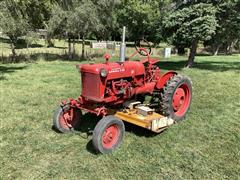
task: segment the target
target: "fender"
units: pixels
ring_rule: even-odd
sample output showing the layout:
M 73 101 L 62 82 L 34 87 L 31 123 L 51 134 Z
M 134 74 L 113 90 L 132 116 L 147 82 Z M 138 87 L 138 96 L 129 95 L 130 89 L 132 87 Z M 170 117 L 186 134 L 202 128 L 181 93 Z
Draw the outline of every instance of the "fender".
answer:
M 177 74 L 178 73 L 174 71 L 170 71 L 168 72 L 164 74 L 163 74 L 157 82 L 156 87 L 158 89 L 162 89 L 168 80 L 173 76 Z

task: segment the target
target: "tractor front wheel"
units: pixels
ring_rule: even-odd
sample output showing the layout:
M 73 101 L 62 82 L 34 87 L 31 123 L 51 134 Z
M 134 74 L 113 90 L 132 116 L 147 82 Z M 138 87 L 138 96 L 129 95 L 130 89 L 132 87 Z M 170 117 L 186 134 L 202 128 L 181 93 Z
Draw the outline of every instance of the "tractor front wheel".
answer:
M 99 152 L 104 154 L 105 153 L 109 153 L 116 149 L 121 143 L 122 141 L 125 130 L 124 123 L 120 120 L 114 116 L 110 115 L 110 116 L 103 117 L 97 124 L 95 128 L 93 133 L 93 137 L 92 142 L 95 149 Z
M 61 106 L 55 111 L 53 118 L 53 124 L 55 128 L 59 131 L 63 133 L 71 132 L 71 131 L 76 129 L 80 124 L 81 123 L 81 119 L 82 113 L 80 109 L 72 107 L 68 104 Z

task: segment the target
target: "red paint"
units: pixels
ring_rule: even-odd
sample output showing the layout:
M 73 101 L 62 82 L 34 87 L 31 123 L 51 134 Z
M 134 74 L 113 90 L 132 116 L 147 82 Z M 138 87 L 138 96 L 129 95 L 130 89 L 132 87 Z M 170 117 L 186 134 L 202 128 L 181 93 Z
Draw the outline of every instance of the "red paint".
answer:
M 104 57 L 106 61 L 106 63 L 107 65 L 110 58 L 110 56 L 107 52 L 104 56 Z
M 103 132 L 102 140 L 102 144 L 104 148 L 109 149 L 113 147 L 117 142 L 119 137 L 120 131 L 120 130 L 117 125 L 113 125 L 109 126 L 107 129 L 106 127 L 104 134 Z
M 114 95 L 120 94 L 118 89 L 125 89 L 129 87 L 128 83 L 123 83 L 119 80 L 122 78 L 130 78 L 132 79 L 137 78 L 144 77 L 145 71 L 144 65 L 142 63 L 135 61 L 127 61 L 123 63 L 119 63 L 113 62 L 107 64 L 103 63 L 99 64 L 92 64 L 94 65 L 88 64 L 82 65 L 80 70 L 82 75 L 82 96 L 92 101 L 101 102 L 110 102 L 107 100 L 111 99 L 115 100 L 117 98 L 115 97 L 109 98 L 112 96 L 105 97 L 104 95 L 106 91 L 108 86 L 107 83 L 112 83 L 111 88 L 111 92 L 108 93 L 113 93 Z M 105 78 L 101 78 L 100 75 L 100 71 L 102 68 L 106 69 L 108 73 L 107 77 Z M 119 88 L 116 87 L 117 84 Z M 118 85 L 121 84 L 120 86 Z M 130 97 L 125 97 L 128 98 Z
M 162 89 L 168 80 L 172 77 L 177 74 L 175 71 L 170 71 L 166 73 L 161 76 L 160 75 L 160 79 L 158 79 L 156 86 L 157 89 Z
M 105 87 L 105 83 L 102 83 L 100 78 L 100 74 L 96 74 L 84 72 L 82 72 L 82 96 L 89 99 L 94 100 L 95 98 L 97 102 L 99 98 L 100 99 L 104 97 L 101 96 L 104 94 Z
M 145 70 L 144 65 L 141 63 L 137 61 L 127 61 L 123 63 L 111 62 L 107 64 L 106 63 L 94 64 L 85 64 L 81 66 L 80 71 L 82 72 L 95 74 L 99 75 L 101 69 L 103 68 L 107 70 L 108 74 L 109 74 L 107 78 L 110 79 L 121 78 L 134 75 L 140 75 L 144 74 Z
M 76 107 L 83 110 L 93 113 L 99 116 L 104 116 L 108 114 L 106 106 L 113 106 L 121 104 L 138 94 L 145 94 L 152 93 L 156 89 L 158 90 L 162 88 L 171 77 L 177 73 L 172 71 L 171 71 L 163 75 L 160 74 L 160 70 L 156 64 L 160 60 L 152 59 L 149 54 L 147 50 L 143 48 L 140 48 L 141 51 L 145 52 L 147 57 L 141 61 L 126 61 L 122 63 L 118 62 L 108 62 L 110 55 L 108 54 L 105 55 L 106 63 L 90 64 L 84 64 L 75 66 L 81 71 L 82 81 L 82 93 L 77 100 L 70 100 L 72 107 Z M 102 77 L 100 71 L 105 68 L 107 76 Z M 132 57 L 138 53 L 137 51 L 129 57 Z M 177 104 L 174 105 L 177 107 Z M 176 97 L 177 100 L 177 94 Z
M 188 108 L 190 104 L 191 95 L 190 90 L 188 84 L 183 84 L 179 86 L 176 90 L 173 96 L 173 100 L 172 103 L 174 110 L 175 114 L 178 116 L 183 116 Z
M 152 83 L 147 83 L 144 85 L 138 88 L 137 87 L 134 93 L 135 94 L 144 94 L 148 93 L 152 94 L 156 83 L 154 82 L 150 82 Z

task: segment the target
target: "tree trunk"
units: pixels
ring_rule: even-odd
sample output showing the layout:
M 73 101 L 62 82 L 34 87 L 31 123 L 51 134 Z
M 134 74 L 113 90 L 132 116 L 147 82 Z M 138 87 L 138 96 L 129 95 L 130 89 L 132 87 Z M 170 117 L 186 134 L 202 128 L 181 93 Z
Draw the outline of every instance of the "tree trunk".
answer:
M 75 37 L 73 40 L 73 58 L 75 55 Z
M 71 38 L 68 38 L 68 58 L 71 59 L 72 59 L 72 55 L 71 44 Z
M 228 43 L 227 50 L 226 54 L 231 55 L 233 52 L 234 47 L 236 44 L 238 40 L 236 39 L 234 40 L 233 40 L 229 42 Z
M 13 57 L 15 58 L 16 56 L 15 46 L 13 42 L 11 42 L 11 48 Z
M 188 58 L 188 62 L 186 66 L 186 67 L 191 68 L 192 67 L 194 63 L 194 59 L 196 54 L 198 42 L 198 40 L 194 40 L 192 43 L 190 50 L 190 53 Z
M 215 46 L 214 44 L 213 50 L 213 54 L 214 56 L 218 55 L 219 50 L 221 46 L 221 44 L 219 44 Z
M 10 36 L 11 46 L 12 56 L 12 60 L 15 61 L 16 55 L 15 45 L 16 41 L 15 38 L 11 37 Z
M 177 51 L 178 55 L 184 55 L 185 53 L 184 47 L 177 47 Z
M 51 36 L 47 35 L 46 38 L 47 43 L 47 47 L 54 47 L 54 44 L 52 40 Z
M 85 38 L 83 34 L 82 39 L 82 53 L 81 58 L 84 59 L 85 57 Z
M 236 47 L 238 51 L 239 54 L 240 52 L 240 39 L 238 39 L 237 42 Z
M 227 44 L 226 52 L 225 53 L 226 55 L 230 55 L 232 50 L 231 48 L 232 44 L 233 43 L 228 41 Z

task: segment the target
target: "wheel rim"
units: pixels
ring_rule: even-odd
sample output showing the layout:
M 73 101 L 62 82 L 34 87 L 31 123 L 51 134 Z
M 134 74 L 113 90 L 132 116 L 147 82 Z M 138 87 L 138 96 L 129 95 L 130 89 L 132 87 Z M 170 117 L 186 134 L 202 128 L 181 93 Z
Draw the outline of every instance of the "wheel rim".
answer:
M 63 110 L 60 117 L 59 122 L 60 122 L 60 126 L 65 129 L 70 129 L 74 127 L 79 119 L 79 113 L 78 115 L 77 110 L 75 110 L 72 108 L 71 108 L 67 110 Z
M 102 143 L 103 147 L 107 149 L 111 148 L 115 145 L 119 138 L 120 130 L 117 125 L 110 125 L 110 126 L 106 128 L 103 134 L 102 139 Z
M 173 98 L 172 104 L 174 112 L 176 116 L 183 116 L 186 112 L 189 106 L 191 97 L 190 90 L 189 86 L 187 84 L 183 84 L 181 85 L 176 89 L 174 93 Z

